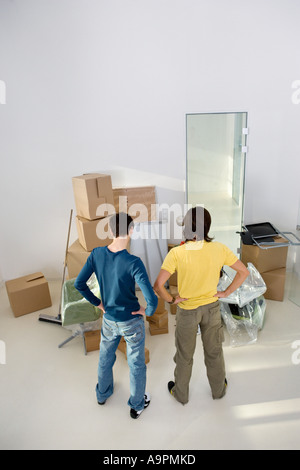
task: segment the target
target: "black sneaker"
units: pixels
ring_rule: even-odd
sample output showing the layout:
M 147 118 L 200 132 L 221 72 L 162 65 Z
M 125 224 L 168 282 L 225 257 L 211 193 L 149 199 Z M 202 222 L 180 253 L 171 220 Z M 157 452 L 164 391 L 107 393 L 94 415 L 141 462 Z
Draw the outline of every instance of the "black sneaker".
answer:
M 144 397 L 145 402 L 144 405 L 144 409 L 137 411 L 132 408 L 130 410 L 130 414 L 131 418 L 136 419 L 137 419 L 144 410 L 145 409 L 149 406 L 150 402 L 150 395 L 146 393 Z
M 106 403 L 106 399 L 104 402 L 99 402 L 98 400 L 98 405 L 104 405 Z
M 175 385 L 174 381 L 169 381 L 168 384 L 168 390 L 171 395 L 172 395 L 172 390 Z
M 226 377 L 224 383 L 224 387 L 223 394 L 221 396 L 216 398 L 217 397 L 213 397 L 213 399 L 219 399 L 223 398 L 226 393 L 226 392 L 228 385 L 228 384 Z

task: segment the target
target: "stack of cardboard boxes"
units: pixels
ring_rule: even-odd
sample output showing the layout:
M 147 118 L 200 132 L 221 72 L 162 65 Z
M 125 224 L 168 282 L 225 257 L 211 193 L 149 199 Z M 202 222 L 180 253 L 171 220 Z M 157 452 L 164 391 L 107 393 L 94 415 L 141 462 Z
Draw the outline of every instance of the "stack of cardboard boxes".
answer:
M 241 261 L 246 265 L 250 262 L 254 265 L 261 275 L 267 287 L 267 290 L 263 296 L 267 299 L 281 301 L 284 299 L 284 294 L 286 275 L 286 265 L 288 249 L 288 242 L 281 237 L 276 237 L 274 241 L 281 244 L 285 242 L 285 246 L 272 247 L 272 248 L 262 245 L 263 249 L 255 245 L 249 245 L 243 244 L 242 247 Z
M 72 178 L 73 191 L 76 209 L 76 222 L 78 238 L 68 249 L 67 260 L 68 275 L 70 279 L 77 277 L 91 252 L 96 247 L 109 245 L 112 241 L 108 228 L 109 216 L 116 212 L 122 211 L 126 212 L 139 222 L 143 222 L 149 220 L 155 220 L 156 216 L 154 208 L 156 203 L 155 192 L 155 187 L 113 188 L 110 174 L 92 173 L 78 176 Z M 100 339 L 100 330 L 90 331 L 85 333 L 85 343 L 87 352 L 99 349 Z M 123 337 L 118 348 L 126 355 L 126 344 Z M 149 362 L 149 350 L 145 347 L 146 363 Z
M 72 178 L 73 189 L 76 209 L 77 213 L 76 222 L 79 242 L 86 251 L 90 252 L 95 248 L 101 246 L 106 246 L 112 242 L 108 229 L 108 224 L 109 216 L 114 213 L 114 200 L 111 177 L 112 176 L 95 173 L 86 174 Z
M 165 301 L 160 297 L 158 297 L 158 304 L 157 308 L 155 312 L 151 317 L 147 316 L 146 319 L 148 321 L 150 334 L 151 335 L 165 334 L 168 333 L 168 312 L 165 307 Z
M 122 188 L 113 188 L 112 183 L 111 176 L 98 173 L 91 173 L 71 178 L 72 181 L 75 203 L 77 213 L 76 220 L 78 239 L 69 247 L 67 255 L 67 265 L 69 278 L 75 278 L 83 267 L 91 251 L 98 246 L 106 246 L 110 244 L 111 240 L 108 229 L 108 224 L 109 216 L 116 212 L 122 211 L 128 213 L 139 222 L 142 222 L 156 219 L 155 205 L 156 203 L 155 190 L 155 186 Z

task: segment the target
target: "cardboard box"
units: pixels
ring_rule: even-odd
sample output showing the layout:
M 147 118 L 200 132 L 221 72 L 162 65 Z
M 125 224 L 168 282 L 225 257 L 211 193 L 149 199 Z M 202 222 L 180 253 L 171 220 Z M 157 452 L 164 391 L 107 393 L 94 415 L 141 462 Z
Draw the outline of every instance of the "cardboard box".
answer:
M 32 274 L 17 278 L 12 280 L 6 281 L 6 288 L 11 308 L 15 317 L 17 317 L 36 311 L 49 307 L 52 305 L 48 283 L 44 276 L 40 271 Z
M 170 294 L 175 297 L 179 294 L 177 286 L 170 286 L 169 289 Z M 177 309 L 177 304 L 173 305 L 170 305 L 170 312 L 171 314 L 176 315 Z
M 170 288 L 172 286 L 177 287 L 178 283 L 177 272 L 176 272 L 172 274 L 169 279 L 169 284 Z
M 167 334 L 168 332 L 168 325 L 163 327 L 159 327 L 153 323 L 150 323 L 149 321 L 149 330 L 151 337 L 152 335 Z
M 114 200 L 114 204 L 116 212 L 126 212 L 134 219 L 138 222 L 143 222 L 147 221 L 156 220 L 156 207 L 155 186 L 148 186 L 146 187 L 116 188 L 113 189 Z
M 84 338 L 86 350 L 88 352 L 92 351 L 99 350 L 100 346 L 101 331 L 99 330 L 93 330 L 91 331 L 86 331 L 84 334 Z
M 125 354 L 126 360 L 127 358 L 127 347 L 126 342 L 124 338 L 125 337 L 122 337 L 119 343 L 118 348 L 121 352 Z
M 284 300 L 285 285 L 286 275 L 286 268 L 282 268 L 266 272 L 261 274 L 267 286 L 267 290 L 264 294 L 265 299 L 280 301 Z
M 89 220 L 79 216 L 76 216 L 76 222 L 79 242 L 86 251 L 91 252 L 95 247 L 105 246 L 109 245 L 112 241 L 110 237 L 108 229 L 109 217 L 100 219 L 93 220 Z
M 166 310 L 162 313 L 155 313 L 151 316 L 147 316 L 146 319 L 148 322 L 153 324 L 157 326 L 157 328 L 164 328 L 168 326 L 168 311 Z
M 165 307 L 165 303 L 164 299 L 159 296 L 156 294 L 158 298 L 158 304 L 156 309 L 155 314 L 158 313 L 164 313 L 166 311 Z
M 270 248 L 266 249 L 260 248 L 256 245 L 248 245 L 242 244 L 241 261 L 247 266 L 248 261 L 252 263 L 260 273 L 268 272 L 277 269 L 286 267 L 286 263 L 288 250 L 288 242 L 286 246 L 280 247 Z M 278 236 L 274 241 L 278 243 L 286 242 L 286 240 Z
M 149 363 L 150 359 L 150 353 L 148 349 L 146 347 L 145 350 L 145 364 Z
M 88 174 L 84 174 L 80 176 L 73 177 L 72 180 L 73 190 L 77 215 L 85 218 L 89 220 L 93 220 L 102 217 L 108 216 L 114 214 L 114 199 L 112 187 L 111 176 L 109 175 L 97 173 L 92 173 Z M 96 213 L 99 207 L 100 213 Z
M 90 252 L 85 249 L 81 244 L 78 239 L 68 248 L 66 263 L 67 265 L 69 279 L 76 278 L 81 270 L 85 264 L 87 259 L 90 254 Z

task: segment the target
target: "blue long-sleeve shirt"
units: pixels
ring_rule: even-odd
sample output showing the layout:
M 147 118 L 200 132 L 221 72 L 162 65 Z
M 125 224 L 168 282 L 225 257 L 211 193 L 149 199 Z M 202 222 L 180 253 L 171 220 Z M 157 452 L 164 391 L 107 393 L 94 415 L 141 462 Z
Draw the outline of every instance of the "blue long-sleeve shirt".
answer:
M 89 256 L 84 266 L 80 272 L 74 284 L 76 289 L 91 303 L 98 307 L 101 301 L 104 307 L 106 318 L 117 322 L 130 320 L 134 317 L 131 312 L 138 311 L 140 308 L 139 302 L 135 292 L 136 284 L 140 287 L 147 304 L 146 311 L 147 316 L 153 315 L 157 307 L 158 299 L 151 285 L 144 265 L 142 261 L 139 257 L 132 255 L 125 249 L 117 252 L 112 252 L 106 247 L 98 247 L 93 250 Z M 90 277 L 94 272 L 99 283 L 101 300 L 95 296 L 88 287 L 87 282 Z

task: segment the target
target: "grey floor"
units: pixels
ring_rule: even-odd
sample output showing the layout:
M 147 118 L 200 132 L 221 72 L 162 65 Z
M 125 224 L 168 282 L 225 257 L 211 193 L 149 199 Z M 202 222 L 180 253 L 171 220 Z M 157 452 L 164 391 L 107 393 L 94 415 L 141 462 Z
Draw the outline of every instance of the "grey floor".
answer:
M 84 355 L 83 342 L 79 337 L 61 348 L 57 346 L 70 335 L 70 331 L 60 326 L 39 321 L 39 311 L 15 319 L 9 306 L 5 286 L 0 289 L 0 340 L 6 351 L 5 363 L 0 364 L 0 449 L 91 449 L 120 450 L 233 449 L 299 449 L 300 413 L 300 365 L 296 359 L 300 357 L 293 345 L 300 349 L 300 308 L 289 300 L 287 295 L 283 302 L 268 301 L 264 328 L 259 333 L 256 344 L 233 348 L 226 330 L 224 348 L 229 386 L 226 396 L 218 401 L 212 400 L 206 377 L 200 335 L 198 339 L 190 388 L 190 402 L 184 406 L 176 402 L 167 392 L 167 382 L 173 378 L 173 367 L 175 315 L 169 314 L 169 334 L 151 336 L 146 324 L 146 345 L 150 351 L 150 361 L 147 368 L 148 390 L 153 398 L 149 407 L 136 421 L 130 418 L 127 403 L 129 392 L 128 366 L 123 354 L 119 351 L 114 369 L 115 392 L 103 407 L 97 404 L 94 391 L 97 372 L 98 350 Z M 56 317 L 59 303 L 60 282 L 52 281 L 50 285 L 53 306 L 42 312 Z

